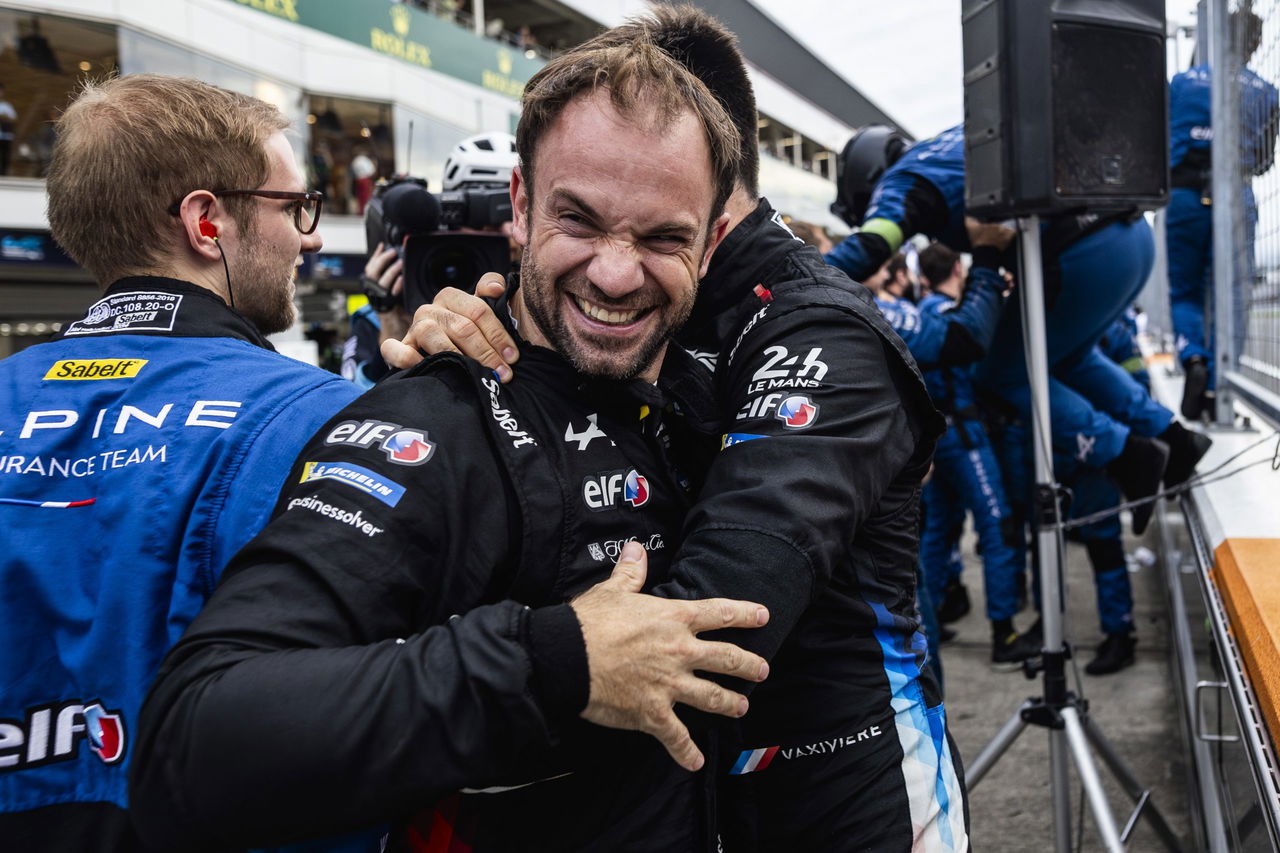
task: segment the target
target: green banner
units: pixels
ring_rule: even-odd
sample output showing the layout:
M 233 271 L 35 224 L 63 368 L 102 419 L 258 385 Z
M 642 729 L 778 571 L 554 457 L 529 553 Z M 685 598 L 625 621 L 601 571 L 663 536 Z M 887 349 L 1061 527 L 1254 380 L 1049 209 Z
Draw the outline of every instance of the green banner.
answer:
M 519 97 L 526 82 L 545 63 L 540 59 L 529 59 L 519 50 L 476 35 L 458 25 L 406 4 L 375 0 L 231 0 L 269 15 L 335 36 L 413 65 L 434 70 L 513 98 Z

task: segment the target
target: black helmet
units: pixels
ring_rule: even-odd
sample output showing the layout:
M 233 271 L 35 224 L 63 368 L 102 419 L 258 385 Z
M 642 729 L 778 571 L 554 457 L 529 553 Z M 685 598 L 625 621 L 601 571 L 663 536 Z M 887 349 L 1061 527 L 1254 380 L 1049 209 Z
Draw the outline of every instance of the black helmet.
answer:
M 847 143 L 837 161 L 837 197 L 830 207 L 831 211 L 853 228 L 860 224 L 866 211 L 875 184 L 887 169 L 895 163 L 910 144 L 910 139 L 896 128 L 885 125 L 868 125 L 859 129 Z

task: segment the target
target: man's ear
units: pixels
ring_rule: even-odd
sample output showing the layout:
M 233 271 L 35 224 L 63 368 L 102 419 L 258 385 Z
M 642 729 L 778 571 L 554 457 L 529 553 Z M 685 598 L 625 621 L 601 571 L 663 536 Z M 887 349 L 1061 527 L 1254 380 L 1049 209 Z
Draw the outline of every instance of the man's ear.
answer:
M 197 254 L 210 260 L 218 260 L 221 254 L 217 241 L 226 231 L 230 220 L 214 195 L 206 190 L 197 190 L 189 194 L 182 200 L 179 210 L 179 219 L 183 234 L 189 247 Z
M 510 187 L 510 193 L 512 205 L 512 217 L 511 238 L 522 247 L 527 247 L 529 235 L 529 190 L 528 185 L 524 178 L 521 167 L 517 165 L 513 170 Z
M 710 230 L 706 250 L 703 255 L 698 275 L 699 279 L 706 276 L 710 260 L 714 251 L 727 235 L 730 216 L 726 211 L 715 221 Z

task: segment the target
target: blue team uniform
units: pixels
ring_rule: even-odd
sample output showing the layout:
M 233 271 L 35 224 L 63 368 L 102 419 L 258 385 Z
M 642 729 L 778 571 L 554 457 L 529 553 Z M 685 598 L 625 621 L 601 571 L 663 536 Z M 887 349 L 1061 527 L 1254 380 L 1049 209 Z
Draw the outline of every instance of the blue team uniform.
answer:
M 1140 385 L 1149 393 L 1151 385 L 1150 377 L 1137 340 L 1137 331 L 1135 312 L 1130 308 L 1107 329 L 1099 343 L 1099 348 L 1103 355 L 1121 367 Z
M 1211 72 L 1207 65 L 1197 65 L 1175 76 L 1170 84 L 1170 161 L 1173 186 L 1167 211 L 1168 268 L 1171 312 L 1179 359 L 1184 363 L 1194 357 L 1205 357 L 1209 373 L 1209 388 L 1215 387 L 1215 367 L 1212 352 L 1212 329 L 1206 329 L 1206 294 L 1212 279 L 1212 210 L 1209 181 L 1212 130 L 1210 114 Z M 1257 221 L 1257 207 L 1247 176 L 1260 175 L 1272 166 L 1280 95 L 1276 88 L 1245 67 L 1239 73 L 1242 118 L 1240 156 L 1245 184 L 1242 189 L 1246 248 L 1236 273 L 1237 287 L 1233 289 L 1233 321 L 1236 331 L 1237 357 L 1242 349 L 1246 318 L 1247 284 L 1253 280 L 1253 236 Z
M 934 451 L 934 475 L 924 488 L 925 525 L 921 541 L 921 565 L 932 601 L 942 600 L 951 562 L 952 531 L 967 510 L 972 514 L 983 560 L 987 615 L 990 620 L 1011 619 L 1017 612 L 1018 580 L 1025 561 L 1016 544 L 1019 532 L 1006 500 L 999 466 L 978 411 L 970 364 L 935 368 L 924 373 L 932 400 L 948 419 L 948 429 Z M 920 315 L 945 318 L 956 306 L 948 297 L 934 294 L 921 301 Z
M 205 603 L 227 561 L 266 521 L 296 453 L 319 427 L 360 392 L 340 377 L 275 353 L 253 325 L 204 288 L 170 279 L 147 277 L 120 281 L 58 340 L 30 347 L 0 363 L 0 529 L 6 532 L 0 560 L 0 638 L 6 651 L 0 658 L 0 835 L 12 849 L 134 849 L 125 808 L 131 742 L 143 698 L 162 657 Z
M 1140 218 L 1135 221 L 1085 222 L 1066 220 L 1046 226 L 1043 242 L 1053 252 L 1046 265 L 1060 285 L 1047 295 L 1046 327 L 1051 375 L 1049 385 L 1054 448 L 1060 460 L 1075 459 L 1100 468 L 1123 450 L 1131 426 L 1144 436 L 1158 436 L 1172 420 L 1172 413 L 1144 394 L 1134 381 L 1096 363 L 1104 358 L 1093 348 L 1111 322 L 1131 303 L 1149 275 L 1155 254 L 1150 227 Z M 905 238 L 921 232 L 961 252 L 970 250 L 964 230 L 964 173 L 963 126 L 957 126 L 911 147 L 881 178 L 875 189 L 861 229 L 826 255 L 826 260 L 860 281 L 879 267 Z M 977 371 L 978 381 L 1029 415 L 1030 395 L 1027 385 L 1020 311 L 1007 309 L 1002 316 L 988 355 Z

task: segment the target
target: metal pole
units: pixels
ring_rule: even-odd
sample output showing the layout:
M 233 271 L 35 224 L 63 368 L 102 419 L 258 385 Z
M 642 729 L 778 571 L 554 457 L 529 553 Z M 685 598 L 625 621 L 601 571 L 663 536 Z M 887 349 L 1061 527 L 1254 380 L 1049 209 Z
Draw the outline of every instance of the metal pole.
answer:
M 473 10 L 473 20 L 474 32 L 476 36 L 484 37 L 485 33 L 485 0 L 473 0 L 472 8 Z
M 1022 715 L 1022 708 L 1027 708 L 1029 703 L 1024 703 L 1022 707 L 1010 717 L 995 736 L 983 749 L 972 762 L 966 762 L 965 773 L 966 788 L 970 793 L 974 790 L 991 767 L 1024 730 L 1027 724 Z
M 1125 849 L 1109 807 L 1097 770 L 1093 763 L 1077 710 L 1073 706 L 1061 710 L 1066 733 L 1079 774 L 1105 847 L 1113 853 L 1123 853 Z
M 1043 278 L 1039 217 L 1033 215 L 1018 219 L 1021 244 L 1021 305 L 1032 406 L 1032 430 L 1036 491 L 1035 508 L 1041 584 L 1045 701 L 1051 708 L 1066 700 L 1062 622 L 1062 595 L 1057 532 L 1058 508 L 1052 458 Z M 1059 853 L 1069 853 L 1071 825 L 1069 789 L 1065 744 L 1061 730 L 1050 729 L 1051 785 L 1055 846 Z
M 1237 77 L 1238 59 L 1232 53 L 1226 0 L 1207 0 L 1209 64 L 1211 71 L 1212 178 L 1213 272 L 1213 353 L 1216 381 L 1216 422 L 1229 427 L 1234 421 L 1232 401 L 1226 374 L 1236 370 L 1234 351 L 1234 295 L 1237 288 L 1249 286 L 1247 282 L 1236 282 L 1236 276 L 1242 265 L 1238 263 L 1237 241 L 1238 237 L 1234 214 L 1239 209 L 1241 194 L 1240 179 L 1235 167 L 1239 157 L 1239 132 L 1240 118 Z

